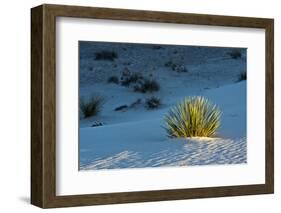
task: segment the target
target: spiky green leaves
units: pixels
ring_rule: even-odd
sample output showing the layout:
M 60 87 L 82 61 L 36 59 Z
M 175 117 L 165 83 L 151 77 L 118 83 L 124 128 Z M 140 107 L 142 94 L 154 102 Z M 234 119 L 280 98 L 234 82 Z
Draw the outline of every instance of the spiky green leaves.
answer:
M 213 104 L 207 99 L 203 97 L 199 96 L 193 97 L 186 97 L 183 101 L 179 103 L 166 114 L 164 119 L 166 124 L 165 128 L 167 132 L 169 137 L 210 137 L 215 135 L 216 131 L 220 126 L 220 122 L 221 112 L 217 106 Z

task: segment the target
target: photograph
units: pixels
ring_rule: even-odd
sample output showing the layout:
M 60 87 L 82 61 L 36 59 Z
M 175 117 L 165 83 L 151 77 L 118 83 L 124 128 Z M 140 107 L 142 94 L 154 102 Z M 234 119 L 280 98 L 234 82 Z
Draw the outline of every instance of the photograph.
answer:
M 133 7 L 104 7 L 73 5 L 42 4 L 31 8 L 30 38 L 30 114 L 30 141 L 30 186 L 28 191 L 32 205 L 42 208 L 53 208 L 178 200 L 254 195 L 274 193 L 274 82 L 274 36 L 275 22 L 274 17 L 237 13 L 221 15 L 215 10 L 219 7 L 210 5 L 211 10 L 201 13 L 157 8 L 163 4 L 155 4 L 155 10 Z
M 194 166 L 236 164 L 247 164 L 246 114 L 247 48 L 195 46 L 156 44 L 123 43 L 111 42 L 79 41 L 79 170 L 121 169 L 136 168 Z

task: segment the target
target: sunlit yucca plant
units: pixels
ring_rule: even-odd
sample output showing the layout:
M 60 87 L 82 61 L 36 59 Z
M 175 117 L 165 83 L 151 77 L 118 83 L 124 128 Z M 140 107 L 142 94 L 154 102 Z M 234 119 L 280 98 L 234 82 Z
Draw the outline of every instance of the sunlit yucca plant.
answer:
M 186 97 L 183 101 L 179 103 L 166 114 L 164 120 L 166 125 L 165 128 L 167 132 L 169 137 L 211 137 L 215 135 L 216 131 L 220 126 L 220 122 L 221 112 L 217 106 L 213 104 L 207 99 L 203 97 L 199 96 L 193 97 Z

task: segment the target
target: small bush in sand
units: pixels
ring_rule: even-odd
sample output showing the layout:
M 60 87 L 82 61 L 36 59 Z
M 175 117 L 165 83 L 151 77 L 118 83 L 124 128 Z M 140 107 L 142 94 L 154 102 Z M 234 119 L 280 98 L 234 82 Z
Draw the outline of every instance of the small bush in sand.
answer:
M 101 110 L 103 106 L 104 102 L 104 98 L 101 96 L 92 96 L 92 97 L 86 100 L 82 98 L 80 100 L 79 107 L 84 117 L 85 118 L 98 115 L 98 114 Z
M 135 83 L 140 80 L 144 78 L 143 77 L 141 73 L 132 73 L 130 77 L 130 81 L 131 83 Z
M 128 73 L 130 74 L 122 75 L 121 80 L 121 84 L 124 86 L 130 86 L 130 84 L 135 83 L 136 83 L 144 78 L 141 73 Z
M 165 67 L 169 67 L 170 68 L 174 71 L 181 73 L 182 72 L 188 72 L 188 69 L 183 65 L 177 64 L 172 61 L 169 61 L 165 63 Z
M 240 50 L 236 49 L 234 50 L 233 50 L 229 52 L 228 53 L 229 56 L 233 59 L 238 59 L 242 57 L 242 54 Z
M 119 80 L 117 76 L 112 76 L 108 78 L 107 82 L 110 83 L 119 84 Z
M 93 127 L 97 127 L 105 125 L 101 122 L 95 122 L 90 126 Z
M 102 51 L 95 53 L 95 60 L 103 60 L 114 61 L 117 57 L 118 59 L 118 56 L 116 52 L 112 51 L 109 51 L 106 50 Z
M 171 67 L 175 64 L 171 61 L 169 61 L 164 64 L 166 68 L 167 67 Z
M 164 47 L 160 45 L 154 45 L 153 44 L 152 49 L 157 50 L 165 48 Z
M 154 92 L 155 92 L 160 90 L 160 86 L 158 82 L 156 80 L 150 79 L 145 78 L 144 80 L 137 82 L 139 83 L 134 86 L 134 91 L 144 93 L 151 92 L 149 93 Z
M 241 72 L 238 77 L 238 82 L 246 80 L 247 78 L 246 72 Z
M 151 97 L 146 99 L 146 103 L 145 101 L 146 107 L 148 109 L 154 109 L 158 108 L 161 104 L 161 102 L 160 98 L 153 96 Z
M 221 112 L 219 108 L 215 105 L 211 103 L 208 99 L 198 96 L 193 97 L 187 97 L 181 102 L 176 106 L 169 111 L 165 116 L 164 120 L 166 125 L 165 128 L 167 132 L 169 137 L 177 137 L 177 138 L 181 137 L 185 138 L 186 137 L 211 137 L 215 135 L 216 131 L 220 126 L 220 122 Z

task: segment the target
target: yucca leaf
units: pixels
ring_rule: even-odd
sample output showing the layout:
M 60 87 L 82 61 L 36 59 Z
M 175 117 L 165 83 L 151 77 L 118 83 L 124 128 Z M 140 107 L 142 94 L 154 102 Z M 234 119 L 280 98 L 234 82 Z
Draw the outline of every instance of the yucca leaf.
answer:
M 171 108 L 169 112 L 164 116 L 164 121 L 166 125 L 165 128 L 169 137 L 193 137 L 197 136 L 202 137 L 211 137 L 215 135 L 216 131 L 220 126 L 220 122 L 221 112 L 217 105 L 212 104 L 208 99 L 200 96 L 196 96 L 194 97 L 186 97 L 182 102 L 178 103 L 175 107 Z

